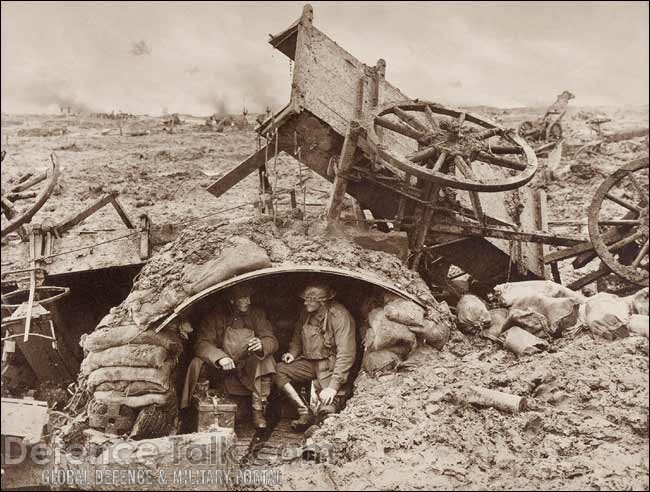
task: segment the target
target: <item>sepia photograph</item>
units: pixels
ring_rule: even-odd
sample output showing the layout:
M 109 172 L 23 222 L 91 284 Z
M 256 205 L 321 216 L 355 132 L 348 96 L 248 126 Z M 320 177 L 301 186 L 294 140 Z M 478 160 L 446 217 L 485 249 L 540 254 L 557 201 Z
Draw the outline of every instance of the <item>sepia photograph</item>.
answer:
M 3 491 L 352 490 L 649 490 L 649 1 L 265 1 L 1 1 L 1 478 Z

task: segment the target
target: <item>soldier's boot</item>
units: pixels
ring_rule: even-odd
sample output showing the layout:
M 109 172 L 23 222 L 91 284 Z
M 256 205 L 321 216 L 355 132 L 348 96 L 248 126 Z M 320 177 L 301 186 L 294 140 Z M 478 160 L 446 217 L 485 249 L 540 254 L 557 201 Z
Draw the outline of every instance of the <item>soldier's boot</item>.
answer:
M 294 431 L 301 432 L 307 429 L 312 424 L 312 418 L 308 407 L 297 392 L 290 383 L 286 383 L 282 388 L 283 391 L 296 406 L 299 414 L 299 418 L 292 421 L 291 423 L 291 427 Z
M 259 395 L 253 392 L 252 397 L 252 411 L 254 427 L 259 430 L 267 429 L 267 422 L 265 416 L 265 405 L 266 401 Z
M 330 405 L 322 405 L 318 412 L 319 421 L 321 422 L 323 421 L 333 414 L 338 412 L 344 408 L 345 402 L 344 396 L 340 395 L 336 395 Z
M 264 376 L 260 378 L 260 394 L 253 392 L 252 397 L 252 401 L 253 419 L 255 428 L 262 430 L 267 428 L 268 425 L 266 419 L 266 409 L 267 403 L 272 387 L 272 376 Z

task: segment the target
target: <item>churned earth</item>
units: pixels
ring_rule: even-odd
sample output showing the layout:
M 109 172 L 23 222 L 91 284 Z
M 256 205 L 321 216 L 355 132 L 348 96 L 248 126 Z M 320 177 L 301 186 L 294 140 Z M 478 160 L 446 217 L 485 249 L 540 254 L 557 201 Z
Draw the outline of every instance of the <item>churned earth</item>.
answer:
M 291 462 L 281 465 L 283 489 L 483 489 L 648 490 L 648 340 L 637 336 L 611 342 L 595 338 L 585 331 L 559 341 L 547 352 L 519 359 L 488 340 L 468 338 L 453 329 L 451 340 L 441 352 L 428 347 L 419 348 L 399 371 L 372 377 L 362 374 L 356 381 L 355 394 L 341 414 L 332 418 L 311 437 L 314 443 L 330 444 L 334 452 L 328 462 Z M 253 130 L 216 132 L 205 130 L 200 119 L 182 115 L 185 124 L 176 126 L 172 134 L 164 131 L 160 118 L 140 117 L 124 122 L 121 136 L 117 122 L 84 116 L 2 115 L 2 149 L 8 152 L 1 171 L 4 191 L 22 174 L 46 169 L 52 152 L 64 169 L 59 187 L 34 220 L 60 219 L 85 207 L 106 192 L 117 191 L 126 210 L 134 216 L 145 211 L 154 224 L 180 224 L 228 221 L 257 215 L 258 178 L 255 173 L 217 199 L 203 189 L 258 148 Z M 586 210 L 597 187 L 608 174 L 627 161 L 649 154 L 646 137 L 607 145 L 599 153 L 574 152 L 593 137 L 585 121 L 595 117 L 612 118 L 608 132 L 648 126 L 648 108 L 582 108 L 571 106 L 563 122 L 565 142 L 570 148 L 554 172 L 556 179 L 545 183 L 537 179 L 532 185 L 547 189 L 549 221 L 586 221 Z M 279 191 L 297 190 L 298 208 L 313 217 L 323 214 L 331 185 L 284 154 L 269 162 L 270 180 Z M 529 409 L 516 415 L 463 403 L 457 396 L 460 388 L 468 383 L 529 398 Z M 80 232 L 119 235 L 123 227 L 114 211 L 106 207 L 77 227 Z M 543 109 L 476 109 L 512 128 L 522 121 L 541 116 Z M 551 230 L 587 235 L 585 226 L 565 224 Z M 567 261 L 560 266 L 565 282 L 579 276 Z M 279 208 L 289 210 L 289 195 L 282 195 Z M 200 227 L 193 227 L 192 238 L 201 238 Z

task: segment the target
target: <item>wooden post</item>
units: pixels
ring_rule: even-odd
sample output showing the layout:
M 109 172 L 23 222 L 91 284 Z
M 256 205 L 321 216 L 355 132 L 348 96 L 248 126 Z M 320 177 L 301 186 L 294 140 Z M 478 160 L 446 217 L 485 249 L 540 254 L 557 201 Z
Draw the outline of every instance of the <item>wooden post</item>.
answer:
M 146 214 L 142 214 L 139 218 L 140 219 L 139 234 L 139 254 L 141 259 L 145 260 L 149 258 L 151 254 L 151 247 L 149 238 L 150 232 L 150 220 Z
M 352 166 L 354 155 L 359 137 L 361 134 L 362 128 L 358 121 L 352 120 L 349 125 L 344 142 L 330 199 L 327 217 L 328 221 L 336 221 L 339 219 L 343 206 L 348 181 L 345 175 Z
M 536 218 L 536 222 L 539 230 L 543 232 L 549 232 L 548 218 L 546 213 L 547 201 L 546 191 L 542 190 L 538 190 L 535 198 Z M 538 256 L 540 268 L 543 273 L 544 278 L 549 278 L 548 272 L 546 271 L 544 257 L 546 256 L 547 248 L 542 242 L 538 246 Z

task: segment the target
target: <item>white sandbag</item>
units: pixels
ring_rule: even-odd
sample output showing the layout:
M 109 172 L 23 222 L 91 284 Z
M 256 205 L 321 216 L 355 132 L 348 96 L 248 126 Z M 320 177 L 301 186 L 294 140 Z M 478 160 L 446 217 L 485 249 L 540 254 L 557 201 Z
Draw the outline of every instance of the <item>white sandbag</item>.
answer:
M 629 305 L 626 300 L 615 295 L 607 293 L 600 293 L 588 299 L 585 311 L 586 324 L 594 334 L 601 336 L 609 340 L 625 337 L 629 334 L 628 325 L 630 318 L 630 310 Z
M 649 328 L 649 316 L 647 315 L 633 314 L 630 318 L 628 327 L 630 332 L 648 338 Z
M 461 297 L 456 307 L 458 324 L 459 328 L 463 333 L 470 334 L 475 334 L 490 327 L 491 321 L 491 316 L 486 306 L 482 300 L 476 296 L 468 294 Z
M 181 352 L 183 347 L 178 334 L 174 331 L 165 329 L 158 333 L 153 330 L 148 330 L 134 324 L 109 327 L 103 327 L 87 335 L 82 335 L 80 344 L 85 351 L 90 352 L 99 352 L 113 347 L 125 345 L 136 345 L 143 344 L 154 345 L 162 347 L 169 352 L 170 357 L 175 356 Z
M 162 394 L 149 394 L 138 396 L 125 396 L 118 392 L 95 392 L 94 395 L 95 400 L 101 403 L 126 405 L 127 407 L 138 408 L 150 405 L 163 405 L 168 403 L 175 397 L 175 393 L 173 391 Z
M 372 345 L 369 349 L 374 351 L 381 350 L 385 348 L 397 345 L 405 345 L 415 347 L 417 343 L 415 335 L 411 332 L 407 326 L 388 320 L 385 315 L 383 308 L 377 308 L 369 313 L 369 322 L 370 326 L 374 332 L 374 339 Z
M 413 326 L 423 326 L 424 318 L 424 310 L 414 302 L 400 299 L 392 302 L 388 304 L 384 307 L 384 311 L 386 318 L 392 321 L 406 325 Z
M 245 238 L 238 237 L 231 239 L 238 244 L 224 249 L 219 257 L 198 266 L 188 265 L 183 272 L 183 288 L 187 294 L 192 295 L 197 293 L 204 289 L 224 280 L 241 274 L 260 269 L 271 267 L 271 262 L 265 250 L 250 240 Z
M 168 361 L 159 368 L 125 367 L 105 367 L 94 370 L 88 377 L 88 386 L 91 390 L 101 383 L 113 381 L 146 381 L 162 385 L 169 384 L 172 372 L 175 365 L 173 361 Z
M 80 370 L 82 374 L 89 374 L 94 370 L 103 367 L 114 367 L 123 366 L 160 368 L 168 357 L 168 353 L 166 349 L 157 345 L 143 344 L 130 344 L 109 348 L 99 352 L 89 352 L 82 362 Z
M 631 314 L 648 315 L 649 313 L 649 288 L 647 287 L 632 295 L 624 298 L 630 307 Z
M 549 280 L 534 280 L 528 281 L 506 283 L 497 285 L 494 289 L 503 306 L 510 307 L 519 299 L 534 295 L 542 295 L 554 298 L 570 298 L 575 300 L 580 304 L 586 302 L 587 298 L 581 294 Z

